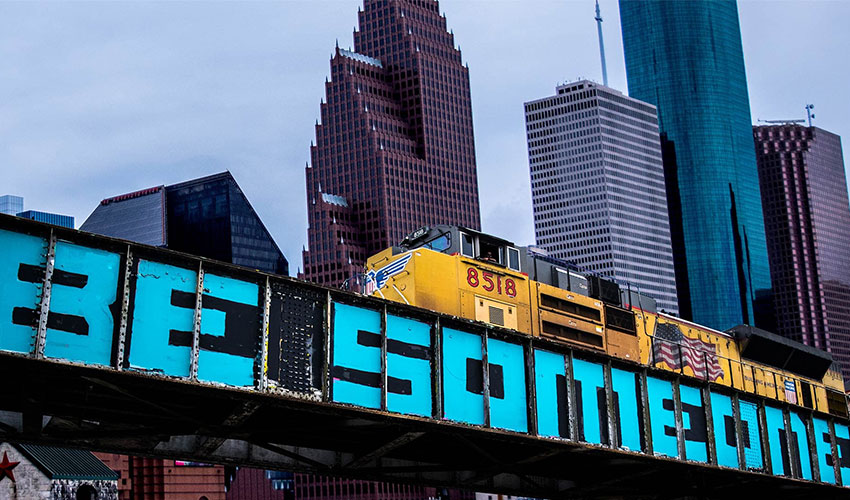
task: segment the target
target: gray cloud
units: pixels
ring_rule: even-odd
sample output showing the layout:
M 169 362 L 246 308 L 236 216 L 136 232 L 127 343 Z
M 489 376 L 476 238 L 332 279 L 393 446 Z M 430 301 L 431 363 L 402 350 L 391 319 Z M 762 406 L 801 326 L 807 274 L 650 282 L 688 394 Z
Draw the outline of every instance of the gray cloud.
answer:
M 303 174 L 335 39 L 348 48 L 360 0 L 278 2 L 0 3 L 0 194 L 23 194 L 28 208 L 72 214 L 82 222 L 102 198 L 155 185 L 173 183 L 229 168 L 291 261 L 293 272 L 300 264 L 300 248 L 306 241 L 306 206 Z M 534 241 L 522 103 L 551 94 L 557 83 L 582 77 L 601 79 L 592 1 L 444 0 L 440 4 L 470 66 L 483 225 L 486 230 L 525 244 Z M 850 105 L 847 99 L 850 35 L 839 20 L 850 18 L 850 3 L 821 1 L 799 2 L 743 2 L 739 6 L 754 119 L 800 117 L 807 101 L 816 103 L 819 126 L 850 137 Z M 602 0 L 610 85 L 626 90 L 616 0 Z

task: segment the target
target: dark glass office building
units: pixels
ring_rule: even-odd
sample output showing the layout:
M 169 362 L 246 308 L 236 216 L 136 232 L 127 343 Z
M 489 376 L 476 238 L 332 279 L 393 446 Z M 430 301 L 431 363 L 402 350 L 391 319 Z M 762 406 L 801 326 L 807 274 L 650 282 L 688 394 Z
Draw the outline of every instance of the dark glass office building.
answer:
M 850 209 L 840 137 L 819 128 L 788 124 L 784 125 L 753 127 L 767 235 L 768 249 L 774 291 L 777 328 L 778 333 L 803 343 L 829 351 L 841 365 L 846 380 L 850 380 Z
M 116 237 L 202 256 L 272 273 L 288 275 L 288 262 L 230 173 L 226 172 L 173 185 L 156 187 L 105 199 L 100 204 L 82 225 L 80 230 Z
M 398 242 L 421 225 L 454 224 L 480 229 L 480 218 L 468 69 L 464 65 L 436 0 L 365 0 L 352 50 L 337 48 L 331 61 L 331 79 L 324 84 L 328 101 L 321 104 L 321 123 L 316 125 L 316 142 L 311 149 L 311 163 L 306 170 L 309 249 L 303 253 L 305 278 L 321 283 L 337 284 L 362 271 L 366 257 Z
M 73 216 L 31 210 L 27 210 L 16 214 L 20 217 L 38 221 L 73 229 L 75 224 L 75 220 Z
M 620 10 L 629 92 L 630 96 L 657 106 L 662 145 L 680 313 L 684 317 L 714 328 L 726 329 L 741 323 L 769 326 L 771 284 L 751 125 L 751 121 L 739 23 L 736 2 L 729 0 L 706 1 L 620 0 Z

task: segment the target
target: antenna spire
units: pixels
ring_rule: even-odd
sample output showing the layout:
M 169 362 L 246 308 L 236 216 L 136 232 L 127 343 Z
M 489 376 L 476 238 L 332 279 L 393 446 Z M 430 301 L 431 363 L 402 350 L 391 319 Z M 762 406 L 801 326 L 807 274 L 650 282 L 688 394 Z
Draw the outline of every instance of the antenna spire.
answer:
M 605 54 L 603 37 L 602 26 L 603 19 L 602 19 L 599 5 L 598 0 L 596 0 L 596 14 L 595 19 L 597 23 L 601 62 L 603 78 L 603 85 L 608 86 L 607 70 Z

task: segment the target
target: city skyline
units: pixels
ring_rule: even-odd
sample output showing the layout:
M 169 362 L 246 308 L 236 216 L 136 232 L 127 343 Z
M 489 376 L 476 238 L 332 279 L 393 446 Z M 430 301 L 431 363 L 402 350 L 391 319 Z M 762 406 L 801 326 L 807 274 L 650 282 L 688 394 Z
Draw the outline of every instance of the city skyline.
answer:
M 11 62 L 1 71 L 0 95 L 5 95 L 2 128 L 10 146 L 0 149 L 0 163 L 8 192 L 25 196 L 35 206 L 85 219 L 100 199 L 110 195 L 230 169 L 235 174 L 287 257 L 296 263 L 307 237 L 303 169 L 321 95 L 332 39 L 349 40 L 353 13 L 361 1 L 288 3 L 274 4 L 155 5 L 2 4 L 0 45 Z M 601 81 L 592 2 L 489 2 L 485 13 L 480 2 L 446 0 L 440 3 L 470 68 L 483 230 L 524 244 L 534 241 L 522 103 L 550 92 L 553 84 L 583 76 Z M 850 103 L 829 98 L 846 85 L 848 70 L 841 57 L 850 44 L 850 36 L 838 28 L 850 6 L 837 2 L 740 2 L 739 7 L 753 119 L 803 118 L 803 104 L 814 102 L 817 125 L 843 136 L 850 135 Z M 611 87 L 626 91 L 617 2 L 602 1 Z M 789 32 L 807 35 L 797 52 L 790 45 L 779 60 L 775 46 L 786 46 Z M 566 54 L 562 47 L 584 47 L 583 51 Z M 33 179 L 50 179 L 37 187 Z M 812 57 L 811 45 L 821 49 Z

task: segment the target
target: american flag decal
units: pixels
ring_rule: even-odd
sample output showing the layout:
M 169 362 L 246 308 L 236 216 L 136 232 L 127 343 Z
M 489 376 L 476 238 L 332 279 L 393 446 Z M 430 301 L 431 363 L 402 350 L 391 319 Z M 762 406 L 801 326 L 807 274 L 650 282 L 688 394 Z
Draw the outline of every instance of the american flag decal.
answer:
M 785 392 L 786 401 L 793 404 L 797 404 L 796 383 L 792 380 L 785 380 L 784 382 Z
M 655 364 L 665 362 L 672 370 L 678 370 L 686 366 L 692 369 L 696 377 L 705 379 L 707 375 L 710 380 L 716 380 L 723 377 L 724 373 L 719 364 L 716 348 L 714 344 L 685 336 L 677 324 L 657 322 L 653 342 L 653 352 Z

